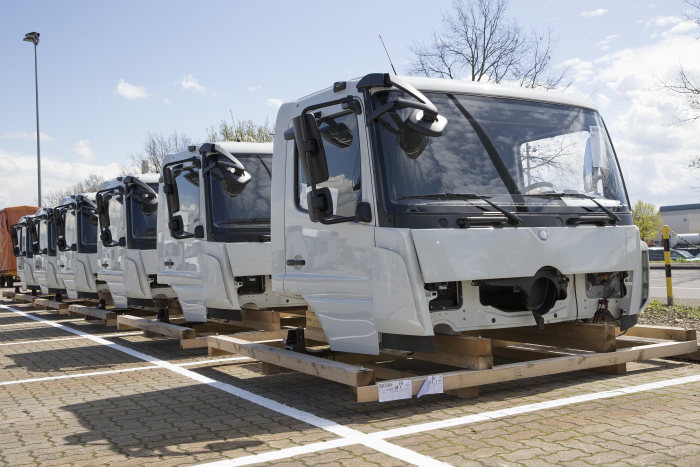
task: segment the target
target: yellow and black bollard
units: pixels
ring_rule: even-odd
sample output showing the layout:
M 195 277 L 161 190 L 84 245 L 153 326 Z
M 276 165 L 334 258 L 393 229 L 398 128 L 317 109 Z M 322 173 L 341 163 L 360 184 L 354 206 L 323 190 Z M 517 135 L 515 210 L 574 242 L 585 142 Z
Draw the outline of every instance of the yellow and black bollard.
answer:
M 672 306 L 673 304 L 672 279 L 671 270 L 670 247 L 669 238 L 669 227 L 664 224 L 662 233 L 664 252 L 665 273 L 666 277 L 667 299 L 667 305 Z

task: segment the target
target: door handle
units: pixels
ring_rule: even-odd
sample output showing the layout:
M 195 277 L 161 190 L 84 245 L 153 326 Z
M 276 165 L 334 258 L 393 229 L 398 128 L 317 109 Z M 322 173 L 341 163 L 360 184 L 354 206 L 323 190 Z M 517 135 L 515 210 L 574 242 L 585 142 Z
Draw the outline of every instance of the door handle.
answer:
M 305 260 L 301 259 L 289 259 L 285 261 L 288 266 L 304 266 L 305 264 Z
M 174 261 L 170 260 L 166 260 L 165 262 L 164 260 L 164 265 L 167 266 L 172 266 L 174 265 Z
M 103 268 L 107 268 L 108 267 L 108 263 L 106 262 L 104 262 L 101 264 Z

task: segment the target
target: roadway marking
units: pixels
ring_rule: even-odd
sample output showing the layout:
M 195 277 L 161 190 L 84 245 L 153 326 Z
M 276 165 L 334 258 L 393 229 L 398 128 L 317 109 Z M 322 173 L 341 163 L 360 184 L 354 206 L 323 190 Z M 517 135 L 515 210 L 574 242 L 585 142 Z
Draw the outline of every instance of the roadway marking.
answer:
M 0 325 L 0 328 L 10 327 L 12 326 L 33 325 L 39 325 L 44 324 L 46 323 L 39 322 L 35 322 L 27 321 L 29 322 L 24 322 L 8 324 L 4 324 Z M 63 319 L 65 320 L 60 320 L 52 321 L 55 323 L 72 322 L 81 321 L 81 319 Z
M 85 337 L 79 336 L 74 337 L 68 337 L 56 338 L 22 341 L 18 342 L 0 343 L 0 346 L 9 346 L 29 344 L 42 343 L 48 343 L 58 341 L 72 340 L 76 340 L 85 339 Z M 140 332 L 118 333 L 104 334 L 100 336 L 106 338 L 139 335 L 142 333 Z
M 570 405 L 642 392 L 680 385 L 700 382 L 700 374 L 650 383 L 559 399 L 537 403 L 523 405 L 443 420 L 419 424 L 376 432 L 368 434 L 365 437 L 381 440 L 470 424 Z M 338 448 L 352 444 L 349 439 L 338 439 L 320 442 L 226 460 L 203 464 L 199 466 L 218 467 L 238 466 L 274 461 L 330 449 Z
M 66 331 L 86 338 L 131 356 L 151 363 L 155 366 L 167 369 L 180 375 L 271 410 L 306 423 L 334 434 L 342 438 L 350 444 L 361 444 L 410 464 L 425 466 L 443 466 L 450 465 L 403 447 L 397 446 L 380 439 L 371 438 L 366 434 L 354 429 L 305 411 L 287 405 L 230 384 L 221 382 L 174 364 L 156 358 L 152 356 L 118 344 L 80 330 L 68 327 L 53 321 L 49 321 L 6 305 L 0 304 L 0 308 L 8 309 L 19 315 Z
M 158 369 L 162 369 L 162 367 L 157 365 L 150 365 L 148 366 L 138 367 L 123 369 L 108 370 L 91 372 L 79 373 L 67 375 L 61 375 L 26 379 L 0 382 L 0 386 L 30 383 L 57 380 L 96 376 L 145 370 Z M 233 357 L 231 358 L 217 359 L 182 363 L 174 365 L 183 367 L 209 364 L 227 361 L 252 360 L 248 357 Z

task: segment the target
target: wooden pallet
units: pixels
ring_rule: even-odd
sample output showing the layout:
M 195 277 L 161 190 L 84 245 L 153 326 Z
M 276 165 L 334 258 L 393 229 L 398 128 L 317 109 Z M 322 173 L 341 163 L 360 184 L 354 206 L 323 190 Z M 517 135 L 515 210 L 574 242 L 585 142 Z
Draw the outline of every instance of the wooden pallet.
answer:
M 134 329 L 141 329 L 147 337 L 159 336 L 180 339 L 182 348 L 208 348 L 207 336 L 213 335 L 235 333 L 254 330 L 271 331 L 280 331 L 283 327 L 299 325 L 304 323 L 304 316 L 293 312 L 282 312 L 270 310 L 259 310 L 243 309 L 242 314 L 242 320 L 217 321 L 209 321 L 205 323 L 189 323 L 179 316 L 169 318 L 170 323 L 161 322 L 152 317 L 141 317 L 128 314 L 121 314 L 116 317 L 117 326 L 119 330 Z
M 424 389 L 431 393 L 446 393 L 462 397 L 476 397 L 482 385 L 581 370 L 593 370 L 617 374 L 625 372 L 626 363 L 664 357 L 693 355 L 697 354 L 698 343 L 695 331 L 672 332 L 650 327 L 640 328 L 648 337 L 633 335 L 617 337 L 617 327 L 607 324 L 559 323 L 548 325 L 542 330 L 535 327 L 505 329 L 451 336 L 440 335 L 435 338 L 436 352 L 431 354 L 383 351 L 378 356 L 328 352 L 323 357 L 306 353 L 288 351 L 281 348 L 282 338 L 268 342 L 252 342 L 239 336 L 211 336 L 207 338 L 210 354 L 232 353 L 247 356 L 263 362 L 263 372 L 298 371 L 348 385 L 353 399 L 358 402 L 386 401 L 416 396 Z M 308 347 L 310 338 L 316 343 L 328 342 L 313 313 L 307 313 L 307 327 L 304 332 Z M 508 363 L 494 364 L 494 356 L 500 360 L 507 359 Z M 434 372 L 435 364 L 443 366 L 444 370 Z
M 13 296 L 14 303 L 31 303 L 33 304 L 35 300 L 43 298 L 50 298 L 54 295 L 33 295 L 30 293 L 18 293 Z
M 95 321 L 108 326 L 117 326 L 117 317 L 121 314 L 126 314 L 140 316 L 146 316 L 153 317 L 156 313 L 152 310 L 130 309 L 119 309 L 111 307 L 99 308 L 93 305 L 75 303 L 67 306 L 67 313 L 71 316 L 83 317 L 87 321 Z
M 14 291 L 4 291 L 2 292 L 2 296 L 5 298 L 13 299 L 16 294 L 17 293 L 13 290 Z

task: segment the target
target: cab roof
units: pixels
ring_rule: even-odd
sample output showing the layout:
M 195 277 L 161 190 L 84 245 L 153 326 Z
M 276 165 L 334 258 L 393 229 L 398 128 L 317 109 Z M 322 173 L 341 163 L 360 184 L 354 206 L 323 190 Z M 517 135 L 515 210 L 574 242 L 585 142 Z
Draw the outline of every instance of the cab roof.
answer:
M 438 91 L 443 92 L 450 92 L 482 96 L 510 98 L 543 102 L 581 107 L 593 110 L 598 110 L 592 102 L 572 96 L 567 95 L 557 91 L 549 91 L 499 84 L 479 82 L 468 80 L 460 80 L 436 78 L 427 78 L 407 76 L 395 76 L 401 80 L 424 92 Z M 320 95 L 329 94 L 336 98 L 343 97 L 350 92 L 356 92 L 356 87 L 363 77 L 346 80 L 344 90 L 335 93 L 332 87 L 326 88 L 314 93 L 310 94 L 290 103 L 296 104 Z M 395 88 L 373 88 L 377 89 L 397 89 Z

